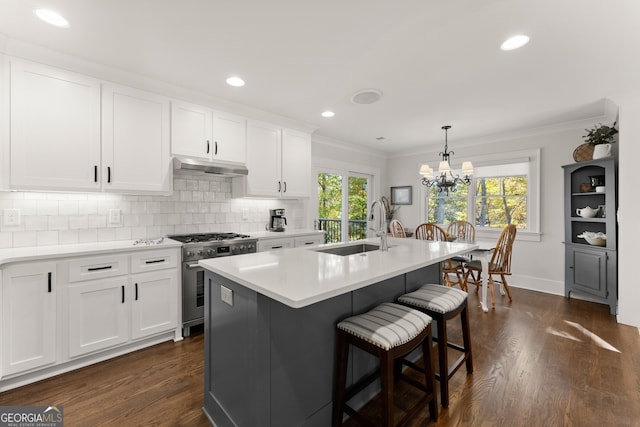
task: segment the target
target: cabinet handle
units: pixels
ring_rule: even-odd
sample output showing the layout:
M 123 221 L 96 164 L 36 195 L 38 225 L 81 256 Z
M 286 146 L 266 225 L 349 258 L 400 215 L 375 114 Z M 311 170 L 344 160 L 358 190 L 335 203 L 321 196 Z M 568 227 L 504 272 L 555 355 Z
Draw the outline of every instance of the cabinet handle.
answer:
M 281 186 L 281 181 L 278 181 L 278 192 L 281 192 L 282 187 Z
M 94 267 L 88 268 L 88 271 L 92 271 L 107 270 L 112 268 L 112 266 L 110 265 L 106 266 L 98 267 Z
M 52 272 L 48 272 L 48 293 L 51 293 L 52 291 Z
M 284 184 L 284 188 L 283 192 L 286 192 L 287 190 L 287 184 L 285 180 L 283 183 Z
M 165 259 L 159 259 L 155 260 L 151 260 L 145 261 L 145 264 L 148 264 L 161 263 L 165 261 Z
M 281 245 L 277 246 L 272 246 L 271 249 L 279 249 L 284 247 Z
M 138 298 L 138 283 L 135 283 L 135 299 L 137 302 Z
M 308 241 L 310 242 L 306 242 L 303 244 L 307 245 L 311 245 L 315 243 L 314 241 Z
M 122 303 L 125 303 L 125 286 L 123 285 L 122 284 L 121 289 Z
M 107 182 L 110 183 L 111 181 L 111 169 L 109 165 L 107 168 Z
M 98 166 L 96 165 L 94 165 L 94 182 L 98 183 Z
M 215 147 L 215 149 L 214 154 L 217 155 L 218 149 L 218 145 L 217 141 L 214 141 Z
M 210 152 L 210 142 L 208 139 L 206 142 L 207 144 L 206 153 L 209 154 Z

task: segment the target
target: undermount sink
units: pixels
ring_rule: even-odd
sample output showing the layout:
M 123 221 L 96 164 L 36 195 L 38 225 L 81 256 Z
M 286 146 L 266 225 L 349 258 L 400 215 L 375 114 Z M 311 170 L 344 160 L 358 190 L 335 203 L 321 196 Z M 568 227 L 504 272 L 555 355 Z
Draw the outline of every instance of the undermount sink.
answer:
M 342 256 L 346 256 L 356 254 L 363 254 L 367 252 L 372 251 L 379 250 L 379 245 L 364 243 L 359 244 L 344 246 L 336 247 L 332 248 L 320 249 L 314 251 Z

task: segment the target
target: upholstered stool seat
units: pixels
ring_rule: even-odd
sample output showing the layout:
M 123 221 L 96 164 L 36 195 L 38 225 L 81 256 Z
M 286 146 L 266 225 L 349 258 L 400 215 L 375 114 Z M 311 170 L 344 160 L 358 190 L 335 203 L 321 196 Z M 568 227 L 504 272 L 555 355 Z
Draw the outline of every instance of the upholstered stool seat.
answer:
M 448 380 L 465 361 L 467 373 L 473 373 L 473 368 L 467 302 L 467 293 L 458 289 L 437 284 L 427 284 L 415 291 L 398 297 L 398 302 L 405 305 L 423 311 L 435 320 L 437 327 L 437 337 L 433 338 L 438 344 L 439 369 L 435 376 L 440 382 L 440 399 L 444 408 L 448 407 L 449 401 L 449 395 Z M 459 313 L 462 325 L 463 346 L 448 341 L 446 325 L 447 320 L 455 318 Z M 448 360 L 448 347 L 461 352 L 461 356 L 450 366 Z
M 379 376 L 381 380 L 382 420 L 374 425 L 393 426 L 394 382 L 394 374 L 425 392 L 424 396 L 403 418 L 402 423 L 407 421 L 428 404 L 431 418 L 437 422 L 438 410 L 435 389 L 435 381 L 431 358 L 431 317 L 422 312 L 403 305 L 391 303 L 384 303 L 366 313 L 350 317 L 337 324 L 336 333 L 334 376 L 333 425 L 340 426 L 345 412 L 361 423 L 366 421 L 362 415 L 347 405 L 347 402 Z M 380 369 L 347 388 L 346 385 L 349 345 L 353 345 L 377 357 L 380 361 Z M 422 345 L 423 369 L 403 358 L 409 353 Z M 403 373 L 401 368 L 403 364 L 418 370 L 424 374 L 424 385 Z

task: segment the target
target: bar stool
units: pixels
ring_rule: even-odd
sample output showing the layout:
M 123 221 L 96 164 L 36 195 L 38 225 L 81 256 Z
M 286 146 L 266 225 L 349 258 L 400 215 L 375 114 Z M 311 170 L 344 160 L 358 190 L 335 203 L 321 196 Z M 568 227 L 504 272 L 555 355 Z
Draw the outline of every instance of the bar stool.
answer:
M 394 384 L 394 375 L 425 392 L 424 397 L 403 417 L 401 424 L 407 421 L 428 404 L 431 419 L 437 422 L 438 410 L 435 388 L 435 381 L 431 358 L 431 318 L 420 311 L 394 303 L 384 303 L 366 313 L 350 317 L 338 323 L 336 330 L 334 374 L 333 426 L 341 426 L 345 411 L 361 424 L 388 426 L 393 426 Z M 373 424 L 356 411 L 347 405 L 347 401 L 376 379 L 380 373 L 382 404 L 382 421 Z M 348 357 L 350 344 L 355 346 L 377 357 L 380 361 L 380 369 L 358 381 L 347 389 L 346 382 Z M 425 368 L 421 368 L 402 358 L 421 345 Z M 402 365 L 406 365 L 423 373 L 425 380 L 425 385 L 402 373 Z
M 439 372 L 434 375 L 440 381 L 441 401 L 443 407 L 447 408 L 449 403 L 449 392 L 448 381 L 463 363 L 466 362 L 467 373 L 473 373 L 473 368 L 469 322 L 468 318 L 467 293 L 459 289 L 437 284 L 426 284 L 416 291 L 403 295 L 397 299 L 399 303 L 421 310 L 434 319 L 437 324 L 437 336 L 432 339 L 438 343 Z M 448 341 L 447 336 L 446 322 L 458 315 L 460 314 L 462 326 L 463 346 Z M 448 348 L 452 348 L 462 353 L 460 357 L 449 368 L 448 359 Z

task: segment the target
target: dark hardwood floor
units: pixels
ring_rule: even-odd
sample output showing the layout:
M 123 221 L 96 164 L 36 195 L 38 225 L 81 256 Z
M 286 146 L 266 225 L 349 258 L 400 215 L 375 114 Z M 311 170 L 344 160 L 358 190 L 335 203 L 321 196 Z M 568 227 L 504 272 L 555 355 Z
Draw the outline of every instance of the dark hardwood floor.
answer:
M 470 299 L 474 373 L 468 376 L 463 367 L 450 381 L 450 405 L 448 409 L 441 408 L 437 426 L 640 426 L 640 335 L 638 329 L 617 324 L 614 316 L 609 315 L 607 306 L 512 288 L 513 303 L 497 295 L 496 309 L 485 314 L 479 309 L 478 296 L 471 293 Z M 203 399 L 203 335 L 201 330 L 181 342 L 169 342 L 0 394 L 0 405 L 64 405 L 65 426 L 210 426 L 201 410 Z M 396 402 L 399 407 L 410 407 L 415 395 L 413 389 L 399 385 Z M 459 320 L 449 323 L 450 338 L 460 337 Z M 426 409 L 410 426 L 430 425 Z M 366 413 L 376 414 L 377 406 L 375 401 L 365 408 Z

